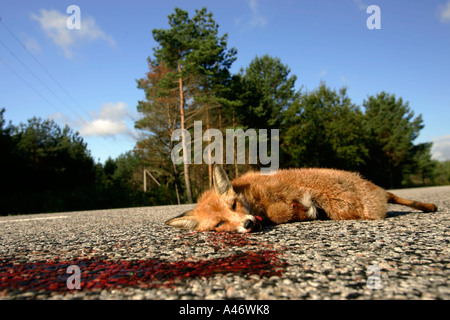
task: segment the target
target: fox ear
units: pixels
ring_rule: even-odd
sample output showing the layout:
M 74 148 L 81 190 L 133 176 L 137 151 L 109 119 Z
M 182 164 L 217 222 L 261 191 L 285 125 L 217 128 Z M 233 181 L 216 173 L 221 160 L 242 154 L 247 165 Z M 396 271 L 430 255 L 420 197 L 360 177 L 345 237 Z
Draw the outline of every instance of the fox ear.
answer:
M 178 216 L 168 220 L 164 223 L 167 225 L 186 230 L 191 230 L 196 229 L 197 225 L 198 226 L 199 222 L 197 218 L 191 214 L 191 210 Z
M 230 189 L 233 190 L 233 189 L 232 185 L 227 176 L 227 175 L 222 166 L 216 165 L 214 167 L 214 189 L 217 194 L 221 196 L 229 191 Z

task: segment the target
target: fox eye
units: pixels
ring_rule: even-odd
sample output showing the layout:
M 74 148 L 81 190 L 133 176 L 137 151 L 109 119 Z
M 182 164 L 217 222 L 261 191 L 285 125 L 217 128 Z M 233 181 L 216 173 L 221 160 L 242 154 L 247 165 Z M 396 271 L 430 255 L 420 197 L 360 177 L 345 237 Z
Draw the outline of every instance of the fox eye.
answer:
M 232 210 L 235 210 L 236 208 L 236 201 L 234 201 L 232 205 Z
M 226 221 L 222 221 L 218 223 L 215 227 L 216 228 L 217 228 L 224 224 L 225 222 Z

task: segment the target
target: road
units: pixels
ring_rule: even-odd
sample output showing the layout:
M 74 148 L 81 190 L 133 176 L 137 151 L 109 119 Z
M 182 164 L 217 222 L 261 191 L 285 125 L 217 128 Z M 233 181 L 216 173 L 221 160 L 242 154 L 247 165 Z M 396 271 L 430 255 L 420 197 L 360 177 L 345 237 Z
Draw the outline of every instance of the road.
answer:
M 248 235 L 188 232 L 165 226 L 164 221 L 193 207 L 193 205 L 152 207 L 0 217 L 0 299 L 417 299 L 450 299 L 450 251 L 449 247 L 450 221 L 450 186 L 393 191 L 400 196 L 435 203 L 440 210 L 435 213 L 421 213 L 405 207 L 389 205 L 389 218 L 377 221 L 315 221 L 267 227 L 261 232 Z

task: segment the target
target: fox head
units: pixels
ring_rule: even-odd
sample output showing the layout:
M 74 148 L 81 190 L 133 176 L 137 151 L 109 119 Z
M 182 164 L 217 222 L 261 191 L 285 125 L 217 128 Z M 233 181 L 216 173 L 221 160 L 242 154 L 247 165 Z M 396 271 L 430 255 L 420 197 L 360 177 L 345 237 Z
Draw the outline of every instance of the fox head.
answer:
M 231 232 L 247 233 L 254 231 L 261 231 L 261 226 L 260 221 L 248 212 L 248 205 L 243 195 L 236 193 L 223 168 L 219 166 L 214 166 L 214 189 L 206 191 L 200 198 L 196 207 L 192 210 L 182 214 L 165 222 L 167 225 L 187 230 L 208 231 Z

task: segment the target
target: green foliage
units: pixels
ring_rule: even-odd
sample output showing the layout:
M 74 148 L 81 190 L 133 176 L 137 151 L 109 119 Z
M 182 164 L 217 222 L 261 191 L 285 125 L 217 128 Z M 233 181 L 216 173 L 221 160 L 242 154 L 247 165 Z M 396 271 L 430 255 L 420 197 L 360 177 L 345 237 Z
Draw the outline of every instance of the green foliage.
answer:
M 280 129 L 281 146 L 280 163 L 282 167 L 330 167 L 362 172 L 365 177 L 386 188 L 432 184 L 434 180 L 436 163 L 431 160 L 431 143 L 413 144 L 424 125 L 421 116 L 414 117 L 414 113 L 401 98 L 397 99 L 395 95 L 384 92 L 368 97 L 361 107 L 354 104 L 348 96 L 346 88 L 330 89 L 322 82 L 317 89 L 304 93 L 295 90 L 296 75 L 292 75 L 290 69 L 279 58 L 266 55 L 253 59 L 248 66 L 221 83 L 220 95 L 211 80 L 213 74 L 204 66 L 223 65 L 224 74 L 234 58 L 235 50 L 228 51 L 228 60 L 219 58 L 214 52 L 227 52 L 224 46 L 219 45 L 217 26 L 205 8 L 196 12 L 196 16 L 191 20 L 186 12 L 177 8 L 169 18 L 170 30 L 153 30 L 153 35 L 160 45 L 155 50 L 156 64 L 163 62 L 178 72 L 178 77 L 185 77 L 184 87 L 192 102 L 188 109 L 192 120 L 205 119 L 194 110 L 204 110 L 194 103 L 206 104 L 210 108 L 218 103 L 212 97 L 222 97 L 226 101 L 220 103 L 223 113 L 219 113 L 219 127 L 222 128 L 222 121 L 232 128 Z M 169 135 L 159 135 L 157 131 L 150 131 L 155 133 L 153 139 Z M 220 40 L 226 43 L 226 36 Z M 155 105 L 157 110 L 162 109 Z
M 139 101 L 138 110 L 143 116 L 135 125 L 143 134 L 143 139 L 137 143 L 137 148 L 146 166 L 155 171 L 158 178 L 166 179 L 173 184 L 177 194 L 181 193 L 180 171 L 183 171 L 184 181 L 184 191 L 189 202 L 193 202 L 190 184 L 191 176 L 190 172 L 192 168 L 185 162 L 182 169 L 172 164 L 170 158 L 170 153 L 173 147 L 172 134 L 177 128 L 186 129 L 192 128 L 193 120 L 204 120 L 206 126 L 212 125 L 214 120 L 214 127 L 220 127 L 220 121 L 216 121 L 220 116 L 222 107 L 234 104 L 226 97 L 229 92 L 228 84 L 230 77 L 229 68 L 235 60 L 236 50 L 227 48 L 227 34 L 219 36 L 219 27 L 214 20 L 212 13 L 205 8 L 195 11 L 195 15 L 191 19 L 187 11 L 175 7 L 175 13 L 168 15 L 169 29 L 154 29 L 152 33 L 154 39 L 159 45 L 153 49 L 154 59 L 149 58 L 149 71 L 146 78 L 138 79 L 138 88 L 145 90 L 146 94 L 146 101 Z
M 436 170 L 439 164 L 440 163 L 431 159 L 431 151 L 432 143 L 421 143 L 412 147 L 410 151 L 407 159 L 404 164 L 403 172 L 402 176 L 403 176 L 402 186 L 424 186 L 428 185 L 437 184 L 436 177 Z
M 433 183 L 437 185 L 450 185 L 450 160 L 446 160 L 448 161 L 441 162 L 437 161 L 433 161 L 434 163 L 434 167 L 433 165 L 434 170 L 433 174 L 434 178 Z
M 196 11 L 195 16 L 191 19 L 188 12 L 176 7 L 174 13 L 168 16 L 170 29 L 153 29 L 153 37 L 159 46 L 154 49 L 154 55 L 158 63 L 164 62 L 170 69 L 177 70 L 181 65 L 181 76 L 200 73 L 207 75 L 213 75 L 227 71 L 235 59 L 236 51 L 234 48 L 229 50 L 226 49 L 228 34 L 218 37 L 218 26 L 213 19 L 211 11 L 208 13 L 206 7 Z
M 414 118 L 414 113 L 409 107 L 408 101 L 405 104 L 401 98 L 396 99 L 395 95 L 382 92 L 374 96 L 370 96 L 362 103 L 365 109 L 364 126 L 367 138 L 367 144 L 369 151 L 369 157 L 366 162 L 364 173 L 372 178 L 378 184 L 388 188 L 392 188 L 401 187 L 404 174 L 411 171 L 412 167 L 416 166 L 415 162 L 419 161 L 419 158 L 429 157 L 431 145 L 414 146 L 413 142 L 419 134 L 420 130 L 424 127 L 421 115 Z
M 282 150 L 285 156 L 283 166 L 302 167 L 329 167 L 350 170 L 359 170 L 364 164 L 364 159 L 368 153 L 364 143 L 362 123 L 363 114 L 358 107 L 352 104 L 344 88 L 337 92 L 327 87 L 323 82 L 319 88 L 311 92 L 302 94 L 284 113 L 284 125 L 286 129 L 282 134 Z
M 264 55 L 264 56 L 253 59 L 245 70 L 241 70 L 241 74 L 237 78 L 241 86 L 239 100 L 244 102 L 238 113 L 248 127 L 255 128 L 279 128 L 281 124 L 282 113 L 297 99 L 299 94 L 295 90 L 295 82 L 297 78 L 295 75 L 290 75 L 291 70 L 288 66 L 283 64 L 279 58 Z
M 206 8 L 196 11 L 193 17 L 183 10 L 175 7 L 175 12 L 168 16 L 169 29 L 153 29 L 152 34 L 158 46 L 153 49 L 154 58 L 148 58 L 149 70 L 145 78 L 137 80 L 137 86 L 145 92 L 145 100 L 138 101 L 137 110 L 142 116 L 134 125 L 143 134 L 135 149 L 113 159 L 109 158 L 104 165 L 94 162 L 83 139 L 68 127 L 62 128 L 52 121 L 33 118 L 16 127 L 4 120 L 4 110 L 0 110 L 0 164 L 3 170 L 0 186 L 0 214 L 60 211 L 172 204 L 191 198 L 189 180 L 193 178 L 194 194 L 201 194 L 211 180 L 211 168 L 206 165 L 174 165 L 170 157 L 174 144 L 171 138 L 173 131 L 180 128 L 191 130 L 194 120 L 202 120 L 204 129 L 213 128 L 223 130 L 229 128 L 280 129 L 280 167 L 328 167 L 361 172 L 368 179 L 385 188 L 439 184 L 450 184 L 450 161 L 440 162 L 431 159 L 431 143 L 414 143 L 424 125 L 421 115 L 415 116 L 408 103 L 390 93 L 382 92 L 367 98 L 360 107 L 355 105 L 348 96 L 346 88 L 332 89 L 321 83 L 318 88 L 308 92 L 294 89 L 297 78 L 279 58 L 267 55 L 257 56 L 237 74 L 231 75 L 229 70 L 236 57 L 236 48 L 227 48 L 227 33 L 220 36 L 218 26 Z M 250 166 L 234 164 L 234 176 L 241 174 Z M 142 191 L 144 171 L 150 177 L 147 192 Z
M 63 128 L 59 127 L 54 121 L 33 118 L 29 120 L 27 125 L 21 124 L 15 131 L 13 139 L 16 143 L 16 151 L 21 157 L 28 169 L 36 173 L 39 172 L 40 178 L 30 183 L 36 183 L 36 189 L 50 181 L 53 187 L 59 189 L 67 187 L 67 180 L 74 186 L 83 185 L 92 181 L 92 170 L 94 164 L 86 145 L 78 134 L 71 131 L 67 125 Z
M 379 185 L 386 188 L 393 188 L 416 185 L 428 185 L 433 183 L 435 163 L 431 159 L 431 143 L 413 144 L 423 126 L 421 115 L 414 118 L 414 113 L 403 100 L 385 92 L 369 97 L 363 104 L 365 110 L 363 114 L 358 106 L 354 105 L 346 93 L 346 88 L 340 89 L 339 93 L 327 87 L 323 82 L 318 88 L 309 93 L 305 93 L 288 108 L 284 115 L 284 125 L 286 129 L 282 135 L 282 166 L 307 167 L 330 167 L 361 172 L 364 176 Z
M 9 142 L 8 146 L 9 152 L 5 154 L 5 161 L 9 163 L 2 180 L 1 189 L 2 205 L 0 209 L 0 213 L 15 213 L 60 211 L 67 208 L 76 209 L 82 209 L 83 188 L 93 184 L 95 180 L 94 163 L 84 143 L 77 133 L 73 133 L 69 127 L 61 128 L 52 121 L 34 118 L 29 120 L 27 124 L 22 124 L 17 127 L 12 127 L 8 130 Z
M 174 203 L 174 193 L 165 185 L 151 188 L 149 192 L 143 192 L 140 178 L 141 160 L 131 152 L 122 155 L 114 160 L 110 158 L 106 161 L 104 167 L 100 164 L 95 164 L 81 137 L 67 126 L 62 128 L 52 121 L 35 118 L 30 119 L 27 124 L 21 124 L 15 127 L 10 124 L 5 127 L 4 110 L 0 111 L 0 147 L 2 151 L 1 163 L 3 170 L 0 188 L 0 215 L 11 214 L 34 213 L 124 207 Z

